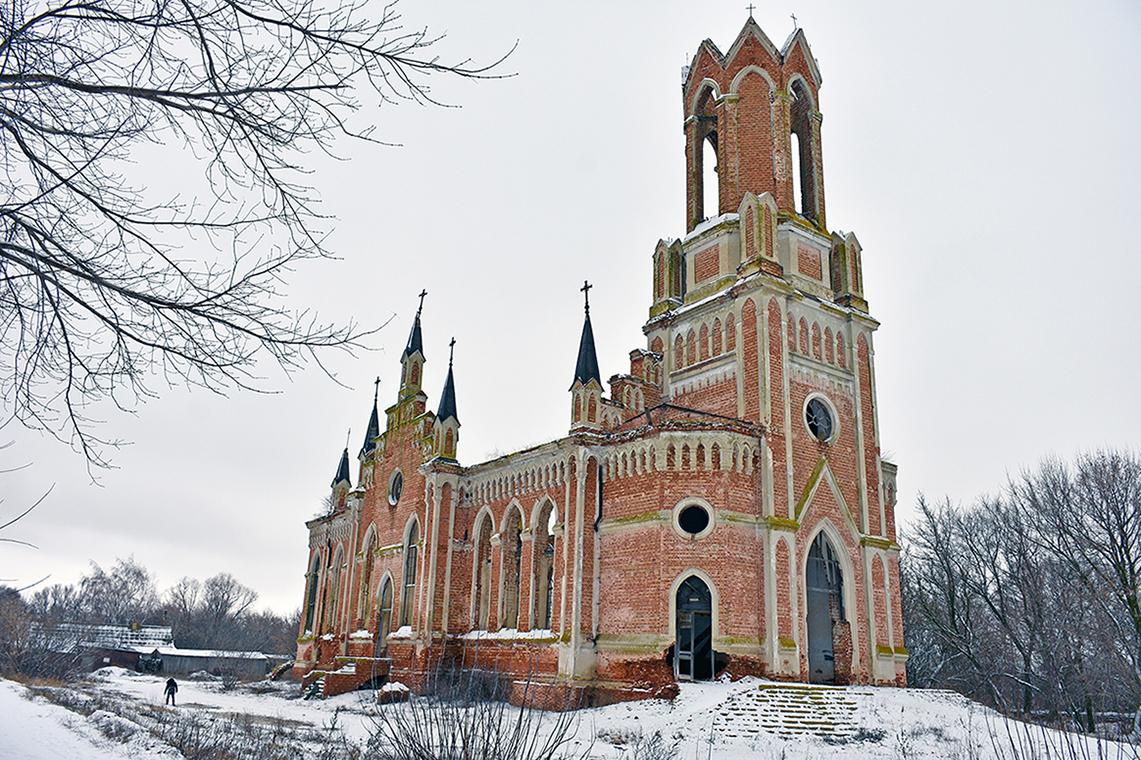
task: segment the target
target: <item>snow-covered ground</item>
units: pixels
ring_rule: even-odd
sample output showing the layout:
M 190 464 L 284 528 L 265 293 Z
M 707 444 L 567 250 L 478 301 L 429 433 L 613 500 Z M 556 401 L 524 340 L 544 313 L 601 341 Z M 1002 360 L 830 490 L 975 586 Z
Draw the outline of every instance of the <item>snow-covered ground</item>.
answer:
M 572 756 L 605 759 L 632 758 L 658 733 L 666 747 L 676 747 L 678 759 L 735 758 L 851 758 L 858 760 L 888 758 L 1107 758 L 1137 760 L 1139 748 L 1106 743 L 1007 722 L 994 713 L 952 693 L 903 689 L 781 687 L 752 678 L 736 682 L 682 684 L 680 696 L 671 702 L 656 700 L 587 709 L 575 713 L 566 747 Z M 169 725 L 178 716 L 195 716 L 209 722 L 231 720 L 305 728 L 315 736 L 337 735 L 361 747 L 375 730 L 378 710 L 409 710 L 408 704 L 376 706 L 369 691 L 321 700 L 302 701 L 296 684 L 262 682 L 226 692 L 216 680 L 182 680 L 176 709 L 162 707 L 165 678 L 106 667 L 72 690 L 54 691 L 55 700 L 69 702 L 76 712 L 52 703 L 17 683 L 0 680 L 0 758 L 7 760 L 44 760 L 65 758 L 169 760 L 183 755 L 155 736 L 155 725 Z

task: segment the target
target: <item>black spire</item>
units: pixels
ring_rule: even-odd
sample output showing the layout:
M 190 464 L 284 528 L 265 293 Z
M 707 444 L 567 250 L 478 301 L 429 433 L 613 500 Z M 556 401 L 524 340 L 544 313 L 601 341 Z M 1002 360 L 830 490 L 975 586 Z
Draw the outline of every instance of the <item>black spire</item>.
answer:
M 339 483 L 343 482 L 347 485 L 351 486 L 351 481 L 350 477 L 348 447 L 346 447 L 343 452 L 334 481 L 331 483 L 331 487 L 336 488 Z
M 376 439 L 379 435 L 379 418 L 378 413 L 377 398 L 380 379 L 378 377 L 375 382 L 374 403 L 367 428 L 364 442 L 359 456 L 364 456 L 376 450 Z
M 585 299 L 585 319 L 579 349 L 574 379 L 585 385 L 592 379 L 601 385 L 601 381 L 589 313 L 589 304 L 588 291 L 593 287 L 584 281 L 583 291 Z
M 413 326 L 405 349 L 400 358 L 402 363 L 409 356 L 417 352 L 423 353 L 421 330 L 420 317 L 422 310 L 424 297 L 428 294 L 424 289 L 419 296 L 420 300 L 420 304 L 416 314 Z
M 456 407 L 452 363 L 455 341 L 453 336 L 450 345 L 449 366 L 446 380 L 436 417 L 438 421 L 442 423 L 451 418 L 455 419 L 458 426 L 459 422 Z

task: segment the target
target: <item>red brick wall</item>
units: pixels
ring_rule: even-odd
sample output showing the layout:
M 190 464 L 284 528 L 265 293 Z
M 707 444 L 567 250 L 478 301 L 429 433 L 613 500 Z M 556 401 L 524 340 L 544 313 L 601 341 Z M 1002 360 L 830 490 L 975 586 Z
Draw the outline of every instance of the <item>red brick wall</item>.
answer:
M 791 616 L 791 580 L 793 573 L 791 557 L 786 539 L 782 537 L 777 542 L 775 550 L 776 596 L 777 636 L 784 639 L 790 639 L 794 636 L 793 622 Z
M 719 250 L 718 246 L 712 246 L 696 253 L 693 258 L 694 266 L 694 283 L 700 283 L 717 276 L 719 273 Z
M 815 248 L 799 242 L 797 246 L 798 264 L 798 269 L 801 274 L 822 281 L 821 256 L 820 251 Z
M 753 300 L 749 297 L 742 308 L 742 355 L 741 362 L 744 368 L 744 418 L 751 421 L 760 422 L 759 357 L 757 351 L 758 342 L 756 306 Z
M 883 535 L 880 513 L 880 504 L 881 500 L 878 473 L 878 448 L 876 444 L 876 436 L 869 348 L 865 337 L 862 333 L 857 340 L 858 368 L 860 384 L 860 400 L 863 425 L 863 449 L 865 470 L 867 479 L 868 509 L 869 516 L 868 533 L 878 536 Z
M 689 408 L 693 408 L 733 417 L 737 416 L 737 406 L 736 397 L 737 383 L 734 377 L 729 378 L 693 389 L 675 392 L 671 399 L 671 403 Z

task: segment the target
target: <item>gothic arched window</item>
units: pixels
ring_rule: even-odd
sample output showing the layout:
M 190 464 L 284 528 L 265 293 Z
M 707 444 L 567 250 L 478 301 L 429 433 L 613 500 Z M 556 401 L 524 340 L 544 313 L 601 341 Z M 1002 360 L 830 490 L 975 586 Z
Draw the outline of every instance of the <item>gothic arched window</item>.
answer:
M 412 608 L 414 603 L 418 554 L 419 533 L 417 520 L 414 518 L 409 530 L 404 549 L 404 582 L 401 603 L 401 626 L 408 626 L 412 624 Z

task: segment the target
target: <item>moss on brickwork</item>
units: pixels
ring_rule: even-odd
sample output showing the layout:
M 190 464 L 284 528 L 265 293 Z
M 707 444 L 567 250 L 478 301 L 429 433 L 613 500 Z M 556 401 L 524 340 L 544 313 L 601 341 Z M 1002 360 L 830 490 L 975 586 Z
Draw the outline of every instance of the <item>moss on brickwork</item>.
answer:
M 795 518 L 799 521 L 800 517 L 808 502 L 823 472 L 826 462 L 824 456 L 821 456 L 812 471 L 799 499 L 795 507 L 794 514 Z
M 894 542 L 889 540 L 870 536 L 866 536 L 861 539 L 861 545 L 875 548 L 887 551 L 900 551 L 901 547 Z
M 795 520 L 773 516 L 766 519 L 770 527 L 775 529 L 795 532 L 799 530 L 800 523 Z
M 687 305 L 700 301 L 712 295 L 733 285 L 736 281 L 736 274 L 722 277 L 713 280 L 708 283 L 698 287 L 686 294 L 685 301 Z
M 600 527 L 604 528 L 630 525 L 660 521 L 665 521 L 661 510 L 656 510 L 627 516 L 607 519 L 602 522 Z

